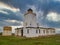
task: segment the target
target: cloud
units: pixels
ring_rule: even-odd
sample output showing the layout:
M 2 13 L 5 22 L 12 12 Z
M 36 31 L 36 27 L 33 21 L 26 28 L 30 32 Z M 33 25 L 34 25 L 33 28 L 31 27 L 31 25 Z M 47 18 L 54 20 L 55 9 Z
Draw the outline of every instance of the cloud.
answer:
M 5 9 L 11 10 L 13 12 L 17 12 L 21 10 L 18 8 L 12 7 L 14 6 L 9 6 L 9 5 L 2 2 L 0 2 L 0 10 Z
M 0 13 L 2 13 L 8 15 L 8 12 L 1 10 L 0 9 Z
M 60 14 L 59 14 L 55 12 L 50 12 L 48 13 L 46 18 L 48 18 L 46 19 L 50 21 L 59 22 L 60 20 Z
M 59 2 L 60 2 L 60 0 L 54 0 L 52 1 Z
M 15 20 L 4 20 L 7 22 L 12 22 L 13 23 L 18 22 L 19 24 L 19 21 Z
M 5 22 L 12 23 L 17 23 L 21 25 L 23 25 L 23 22 L 22 21 L 14 20 L 4 20 Z
M 0 26 L 22 26 L 23 25 L 23 21 L 13 20 L 3 20 L 5 21 L 0 21 Z
M 20 9 L 19 8 L 15 8 L 15 7 L 9 5 L 2 2 L 0 2 L 0 26 L 7 26 L 5 25 L 9 26 L 10 25 L 11 26 L 16 25 L 14 26 L 21 25 L 22 15 L 22 13 L 20 13 Z

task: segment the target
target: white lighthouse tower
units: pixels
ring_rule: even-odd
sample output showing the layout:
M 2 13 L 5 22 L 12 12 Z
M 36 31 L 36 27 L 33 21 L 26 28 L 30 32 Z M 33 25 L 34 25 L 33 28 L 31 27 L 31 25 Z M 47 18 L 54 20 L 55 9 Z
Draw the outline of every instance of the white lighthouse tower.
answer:
M 37 27 L 37 23 L 36 14 L 32 12 L 34 11 L 32 9 L 28 9 L 27 13 L 24 15 L 24 26 L 27 27 Z
M 37 36 L 36 33 L 37 21 L 35 12 L 34 14 L 32 9 L 28 9 L 27 13 L 24 15 L 24 25 L 23 32 L 23 36 L 30 37 L 36 37 Z

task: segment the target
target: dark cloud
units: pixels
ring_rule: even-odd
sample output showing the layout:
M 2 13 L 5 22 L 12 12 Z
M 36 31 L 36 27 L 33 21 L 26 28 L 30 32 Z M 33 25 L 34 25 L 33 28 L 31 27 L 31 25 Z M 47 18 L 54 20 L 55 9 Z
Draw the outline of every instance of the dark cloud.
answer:
M 43 10 L 46 14 L 50 11 L 52 10 L 53 11 L 60 12 L 59 7 L 60 9 L 60 2 L 58 2 L 51 0 L 44 0 L 46 1 L 42 0 L 38 1 L 39 0 L 34 1 L 36 0 L 0 0 L 1 1 L 10 5 L 16 7 L 20 8 L 22 10 L 26 9 L 26 5 L 35 5 L 39 7 L 37 8 Z
M 22 22 L 22 16 L 20 14 L 19 16 L 15 14 L 15 13 L 9 10 L 6 9 L 2 10 L 9 13 L 7 14 L 0 13 L 0 19 L 1 17 L 0 21 L 2 19 L 8 19 L 17 20 L 21 20 Z
M 18 14 L 20 15 L 15 15 L 17 14 L 13 12 L 10 10 L 4 9 L 2 10 L 8 13 L 9 14 L 0 13 L 0 26 L 18 26 L 22 24 L 17 22 L 8 22 L 4 20 L 13 20 L 20 21 L 21 22 L 23 19 L 22 15 Z M 19 13 L 20 13 L 20 12 L 19 11 Z

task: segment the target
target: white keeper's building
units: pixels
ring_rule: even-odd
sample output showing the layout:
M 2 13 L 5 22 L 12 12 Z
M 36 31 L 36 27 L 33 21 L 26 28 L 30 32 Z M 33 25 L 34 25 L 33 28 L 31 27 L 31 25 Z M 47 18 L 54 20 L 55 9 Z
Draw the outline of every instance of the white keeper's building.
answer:
M 27 37 L 33 37 L 46 36 L 51 35 L 55 35 L 55 29 L 53 28 L 47 28 L 37 26 L 39 25 L 37 21 L 36 14 L 32 12 L 34 11 L 32 9 L 28 9 L 27 13 L 24 15 L 23 27 L 20 28 L 16 28 L 15 31 L 15 35 Z

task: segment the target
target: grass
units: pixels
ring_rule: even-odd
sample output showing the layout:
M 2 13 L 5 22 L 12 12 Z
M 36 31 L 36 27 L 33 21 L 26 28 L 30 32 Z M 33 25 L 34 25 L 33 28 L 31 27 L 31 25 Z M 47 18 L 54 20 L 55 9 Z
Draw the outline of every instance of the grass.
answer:
M 60 35 L 56 35 L 56 36 L 42 37 L 34 38 L 25 38 L 21 37 L 9 36 L 5 37 L 7 36 L 0 36 L 0 45 L 60 45 Z

